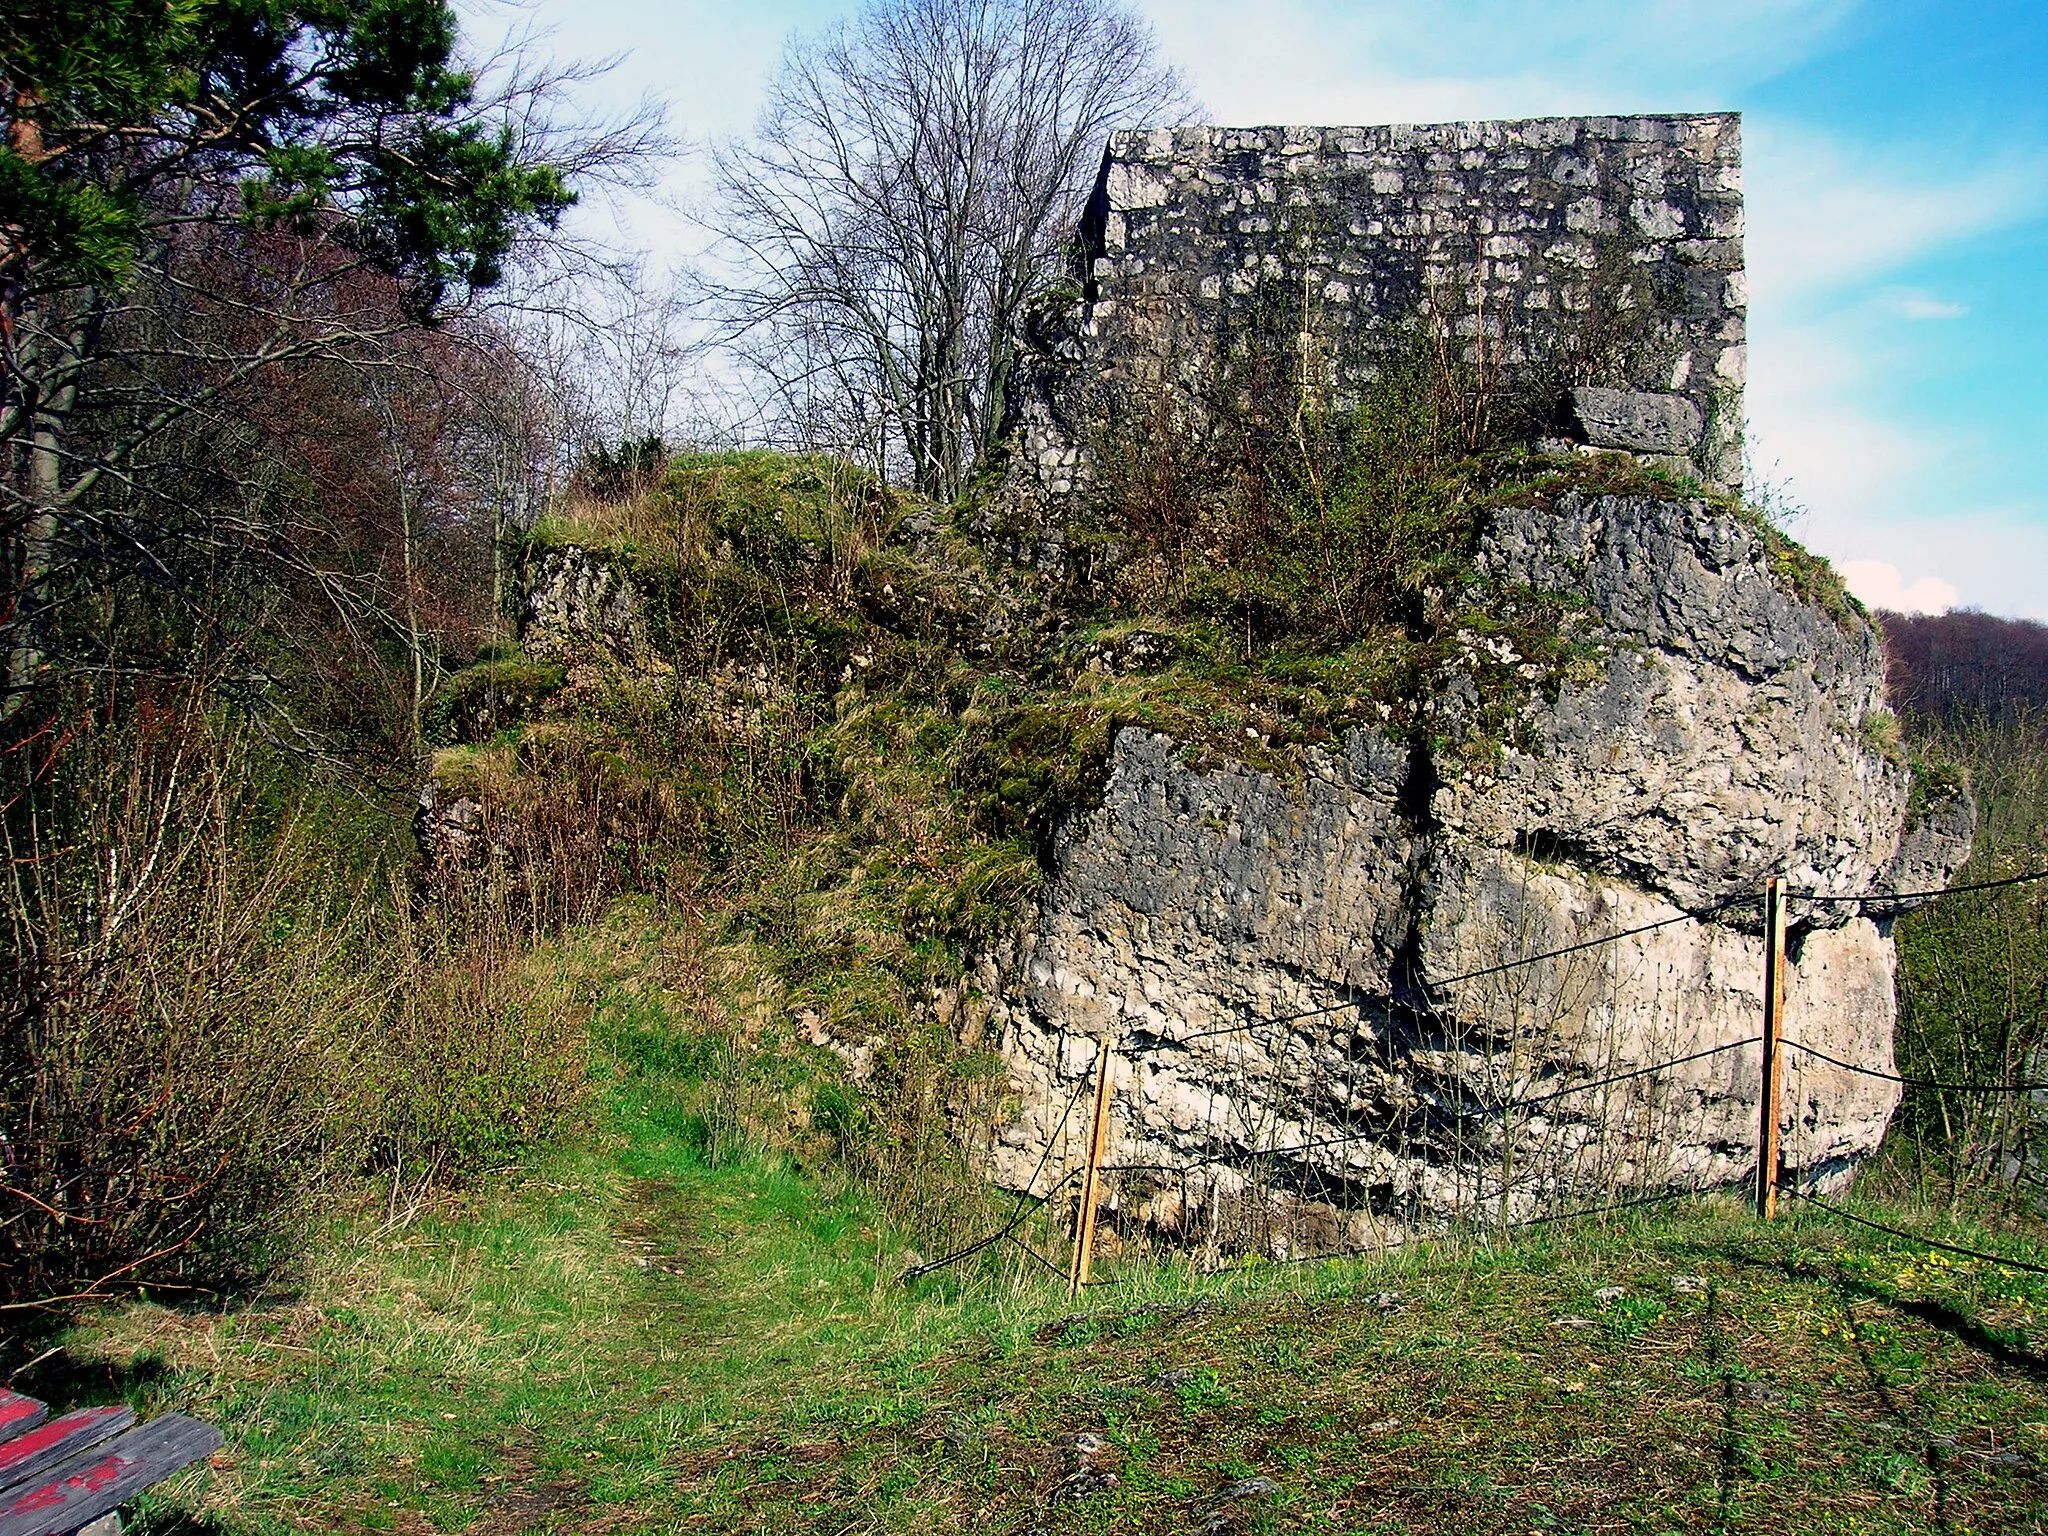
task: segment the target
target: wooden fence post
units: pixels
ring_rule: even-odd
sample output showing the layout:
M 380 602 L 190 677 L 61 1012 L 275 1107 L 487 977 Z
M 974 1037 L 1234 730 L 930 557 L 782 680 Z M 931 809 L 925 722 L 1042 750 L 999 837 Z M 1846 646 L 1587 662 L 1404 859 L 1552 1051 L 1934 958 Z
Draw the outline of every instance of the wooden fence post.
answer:
M 1756 1208 L 1760 1219 L 1773 1220 L 1776 1211 L 1780 1154 L 1782 1067 L 1781 1035 L 1785 993 L 1786 933 L 1783 880 L 1774 875 L 1766 880 L 1764 895 L 1764 1018 L 1762 1040 L 1760 1114 L 1756 1184 Z
M 1106 1032 L 1099 1040 L 1094 1109 L 1070 1267 L 1070 1294 L 1076 1296 L 1089 1281 L 1092 1265 L 1092 1252 L 1100 1190 L 1100 1171 L 1106 1144 L 1110 1095 L 1112 1048 L 1112 1038 Z

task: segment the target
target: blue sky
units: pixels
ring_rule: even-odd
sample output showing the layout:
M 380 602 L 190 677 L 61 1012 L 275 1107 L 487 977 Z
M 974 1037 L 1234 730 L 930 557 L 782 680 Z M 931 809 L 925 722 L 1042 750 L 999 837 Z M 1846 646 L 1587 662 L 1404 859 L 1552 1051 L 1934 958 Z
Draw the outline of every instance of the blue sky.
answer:
M 1752 329 L 1749 406 L 1762 466 L 1806 511 L 1793 531 L 1836 561 L 1866 600 L 1936 610 L 1957 604 L 2048 620 L 2048 134 L 2048 5 L 1866 0 L 1404 0 L 1139 0 L 1212 122 L 1337 124 L 1735 108 L 1744 112 Z M 827 26 L 852 6 L 820 0 L 527 0 L 510 17 L 545 32 L 544 49 L 565 56 L 622 55 L 616 70 L 584 93 L 596 104 L 662 97 L 675 130 L 698 144 L 747 130 L 787 34 Z M 682 255 L 697 237 L 663 208 L 644 202 L 586 217 L 615 218 L 659 259 Z M 686 158 L 667 179 L 686 198 L 699 175 Z M 480 37 L 505 26 L 506 11 L 471 12 Z

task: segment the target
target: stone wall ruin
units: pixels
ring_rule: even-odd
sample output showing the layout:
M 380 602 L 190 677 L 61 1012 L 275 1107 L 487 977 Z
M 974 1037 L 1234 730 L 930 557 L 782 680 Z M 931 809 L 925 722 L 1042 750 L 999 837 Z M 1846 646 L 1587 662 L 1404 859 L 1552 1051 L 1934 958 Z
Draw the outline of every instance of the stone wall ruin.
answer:
M 1633 1191 L 1722 1188 L 1747 1178 L 1756 1158 L 1763 947 L 1755 895 L 1768 875 L 1829 899 L 1795 908 L 1788 1032 L 1843 1060 L 1888 1068 L 1895 1015 L 1889 925 L 1839 898 L 1942 885 L 1967 856 L 1974 817 L 1966 797 L 1915 817 L 1907 764 L 1887 746 L 1882 646 L 1864 614 L 1796 576 L 1776 531 L 1714 490 L 1739 485 L 1745 317 L 1738 118 L 1717 114 L 1371 128 L 1161 130 L 1113 137 L 1081 237 L 1080 282 L 1036 317 L 1013 402 L 1013 457 L 996 509 L 1046 550 L 1089 496 L 1102 428 L 1139 385 L 1197 396 L 1223 368 L 1242 315 L 1278 294 L 1303 385 L 1338 409 L 1361 397 L 1398 344 L 1439 341 L 1470 365 L 1491 357 L 1554 393 L 1529 442 L 1547 452 L 1624 451 L 1701 483 L 1648 477 L 1628 493 L 1545 492 L 1492 508 L 1474 556 L 1485 581 L 1560 599 L 1602 659 L 1550 693 L 1532 690 L 1496 765 L 1439 758 L 1429 733 L 1361 726 L 1301 753 L 1298 785 L 1129 726 L 1114 737 L 1103 802 L 1063 827 L 1035 918 L 997 979 L 991 1029 L 1020 1092 L 990 1151 L 997 1183 L 1051 1196 L 1081 1159 L 1088 1117 L 1074 1113 L 1105 1040 L 1112 1044 L 1110 1223 L 1218 1250 L 1287 1253 L 1382 1244 L 1472 1213 L 1516 1221 Z M 1806 1187 L 1833 1187 L 1878 1146 L 1897 1087 L 1800 1056 L 1787 1064 L 1785 1166 Z M 1446 737 L 1471 689 L 1451 661 L 1425 705 Z
M 1339 408 L 1352 401 L 1405 329 L 1440 327 L 1470 365 L 1540 377 L 1549 394 L 1538 430 L 1555 442 L 1645 453 L 1714 485 L 1738 483 L 1746 357 L 1739 116 L 1718 114 L 1334 128 L 1179 128 L 1114 134 L 1079 234 L 1077 278 L 1033 317 L 1012 398 L 1015 433 L 1012 501 L 1043 506 L 1084 488 L 1090 476 L 1091 428 L 1119 384 L 1162 370 L 1184 379 L 1214 365 L 1217 345 L 1266 296 L 1279 299 L 1299 333 L 1303 378 Z

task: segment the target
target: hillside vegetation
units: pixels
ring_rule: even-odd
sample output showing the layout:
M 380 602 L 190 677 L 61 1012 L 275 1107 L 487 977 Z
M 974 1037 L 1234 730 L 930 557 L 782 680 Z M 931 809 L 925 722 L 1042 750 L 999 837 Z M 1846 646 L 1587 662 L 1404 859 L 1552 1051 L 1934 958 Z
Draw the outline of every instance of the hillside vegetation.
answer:
M 146 1532 L 369 1531 L 1186 1531 L 2042 1531 L 2048 1436 L 2048 1294 L 2040 1275 L 1964 1260 L 1795 1212 L 1768 1228 L 1731 1203 L 1303 1267 L 1255 1263 L 1215 1276 L 1134 1270 L 1076 1303 L 1019 1259 L 902 1286 L 902 1240 L 864 1194 L 762 1150 L 714 1151 L 699 1118 L 720 1079 L 690 995 L 649 984 L 670 934 L 629 908 L 562 956 L 600 994 L 589 1132 L 465 1192 L 394 1208 L 379 1198 L 329 1224 L 292 1284 L 222 1307 L 131 1303 L 75 1330 L 17 1383 L 66 1403 L 125 1395 L 147 1408 L 178 1405 L 229 1427 L 228 1455 L 155 1499 Z M 1927 1211 L 1853 1207 L 2041 1264 L 2041 1244 Z
M 1035 893 L 1059 816 L 1087 802 L 1111 729 L 1128 720 L 1287 775 L 1299 749 L 1363 720 L 1431 733 L 1430 682 L 1482 624 L 1548 667 L 1498 681 L 1498 703 L 1568 675 L 1582 657 L 1569 614 L 1484 587 L 1460 561 L 1476 513 L 1447 516 L 1427 561 L 1390 578 L 1396 623 L 1308 630 L 1261 619 L 1245 588 L 1306 578 L 1261 569 L 1122 589 L 1110 605 L 1085 576 L 992 555 L 972 504 L 947 514 L 831 461 L 748 454 L 675 460 L 659 485 L 541 523 L 521 556 L 536 577 L 572 558 L 630 585 L 638 621 L 487 652 L 434 700 L 440 804 L 470 796 L 484 811 L 469 857 L 443 863 L 420 893 L 438 945 L 398 1040 L 451 1069 L 357 1101 L 409 1129 L 379 1160 L 341 1159 L 291 1245 L 265 1248 L 268 1283 L 131 1299 L 24 1338 L 17 1385 L 67 1404 L 116 1396 L 194 1411 L 229 1426 L 228 1456 L 158 1497 L 147 1530 L 1189 1530 L 2041 1530 L 2048 1368 L 2037 1228 L 1984 1189 L 1980 1143 L 1915 1132 L 1889 1165 L 1890 1203 L 1854 1209 L 2016 1261 L 2003 1268 L 1847 1226 L 1799 1207 L 1769 1228 L 1726 1201 L 1304 1267 L 1257 1262 L 1207 1277 L 1170 1263 L 1114 1262 L 1079 1306 L 1015 1248 L 905 1287 L 904 1268 L 985 1230 L 1010 1208 L 977 1178 L 975 1133 L 999 1111 L 1004 1079 L 978 1030 L 985 968 Z M 1457 507 L 1584 486 L 1670 495 L 1688 490 L 1615 463 L 1564 465 L 1511 457 L 1460 463 Z M 1503 708 L 1432 749 L 1479 766 L 1496 750 Z M 434 1020 L 490 1019 L 503 1068 L 477 1073 L 477 1044 Z M 1942 1184 L 1908 1154 L 1932 1147 L 1972 1176 Z M 476 973 L 497 991 L 451 992 L 442 977 Z M 1980 1016 L 1954 1007 L 1941 1016 L 1978 1041 Z
M 2048 1289 L 2037 1081 L 2048 1074 L 2048 886 L 2007 884 L 1900 921 L 1901 1063 L 1972 1090 L 1917 1086 L 1843 1213 L 1798 1203 L 1767 1225 L 1723 1195 L 1521 1230 L 1447 1226 L 1394 1251 L 1296 1264 L 1104 1241 L 1093 1287 L 1063 1283 L 1069 1214 L 994 1189 L 989 1140 L 1018 1109 L 991 1025 L 1065 837 L 1100 796 L 1119 729 L 1165 732 L 1195 768 L 1242 764 L 1303 795 L 1315 753 L 1368 726 L 1405 749 L 1396 816 L 1541 733 L 1531 708 L 1630 659 L 1578 601 L 1488 576 L 1477 553 L 1490 519 L 1610 495 L 1690 504 L 1810 608 L 1806 639 L 1869 638 L 1856 600 L 1757 509 L 1624 454 L 1537 454 L 1588 379 L 1673 377 L 1676 308 L 1738 305 L 1737 284 L 1670 284 L 1596 251 L 1528 334 L 1486 302 L 1493 236 L 1428 274 L 1422 306 L 1336 339 L 1373 349 L 1327 390 L 1328 317 L 1306 258 L 1269 252 L 1210 369 L 1112 369 L 1070 448 L 1096 475 L 1058 506 L 1039 503 L 1005 436 L 1093 272 L 1076 241 L 1110 129 L 1192 110 L 1141 17 L 1117 0 L 864 0 L 846 28 L 789 46 L 753 138 L 714 157 L 731 284 L 694 313 L 643 263 L 564 224 L 579 200 L 660 180 L 660 105 L 607 119 L 574 104 L 597 71 L 512 43 L 486 57 L 446 0 L 329 0 L 321 5 L 52 6 L 0 32 L 0 447 L 0 934 L 0 1384 L 65 1410 L 119 1400 L 219 1423 L 227 1445 L 129 1510 L 148 1536 L 345 1532 L 974 1531 L 1951 1532 L 2048 1530 Z M 1893 625 L 1903 714 L 1828 715 L 1813 736 L 1863 784 L 1914 763 L 1923 799 L 1973 781 L 1984 819 L 1971 879 L 2048 865 L 2038 629 L 1954 615 Z M 697 390 L 708 419 L 817 453 L 670 451 Z M 1714 226 L 1737 210 L 1721 158 Z
M 1444 454 L 1396 472 L 1362 439 L 1336 447 L 1318 511 L 1274 493 L 1261 518 L 1298 527 L 1230 536 L 1192 517 L 1175 555 L 1149 533 L 1071 541 L 1058 564 L 1008 559 L 981 506 L 937 510 L 888 491 L 844 463 L 758 454 L 681 458 L 643 495 L 574 506 L 536 528 L 521 558 L 547 623 L 528 623 L 529 657 L 494 656 L 447 684 L 449 738 L 432 767 L 441 802 L 471 798 L 488 826 L 457 886 L 551 886 L 530 903 L 567 910 L 622 891 L 653 895 L 702 926 L 692 960 L 706 1025 L 730 1040 L 727 1097 L 705 1113 L 711 1142 L 737 1137 L 852 1170 L 923 1248 L 952 1246 L 987 1223 L 976 1158 L 1005 1085 L 979 1029 L 1009 938 L 1043 879 L 1060 825 L 1098 793 L 1113 731 L 1132 723 L 1167 733 L 1195 754 L 1243 761 L 1298 783 L 1305 751 L 1367 724 L 1426 745 L 1443 772 L 1490 770 L 1529 697 L 1594 669 L 1605 649 L 1563 600 L 1482 580 L 1469 557 L 1492 498 L 1550 498 L 1574 489 L 1700 494 L 1626 464 Z M 1434 701 L 1457 688 L 1455 713 Z

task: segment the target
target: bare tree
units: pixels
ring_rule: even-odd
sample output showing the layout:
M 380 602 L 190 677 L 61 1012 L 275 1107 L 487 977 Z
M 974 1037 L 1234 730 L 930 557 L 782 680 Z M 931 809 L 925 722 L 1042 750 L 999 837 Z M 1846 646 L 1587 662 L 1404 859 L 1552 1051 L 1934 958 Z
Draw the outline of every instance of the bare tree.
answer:
M 950 498 L 996 436 L 1019 311 L 1057 273 L 1111 128 L 1183 120 L 1190 104 L 1178 75 L 1160 63 L 1149 27 L 1116 0 L 874 0 L 855 21 L 829 36 L 791 43 L 752 142 L 726 144 L 714 161 L 730 256 L 739 275 L 720 290 L 728 323 L 790 410 L 815 415 L 828 399 L 923 493 Z

